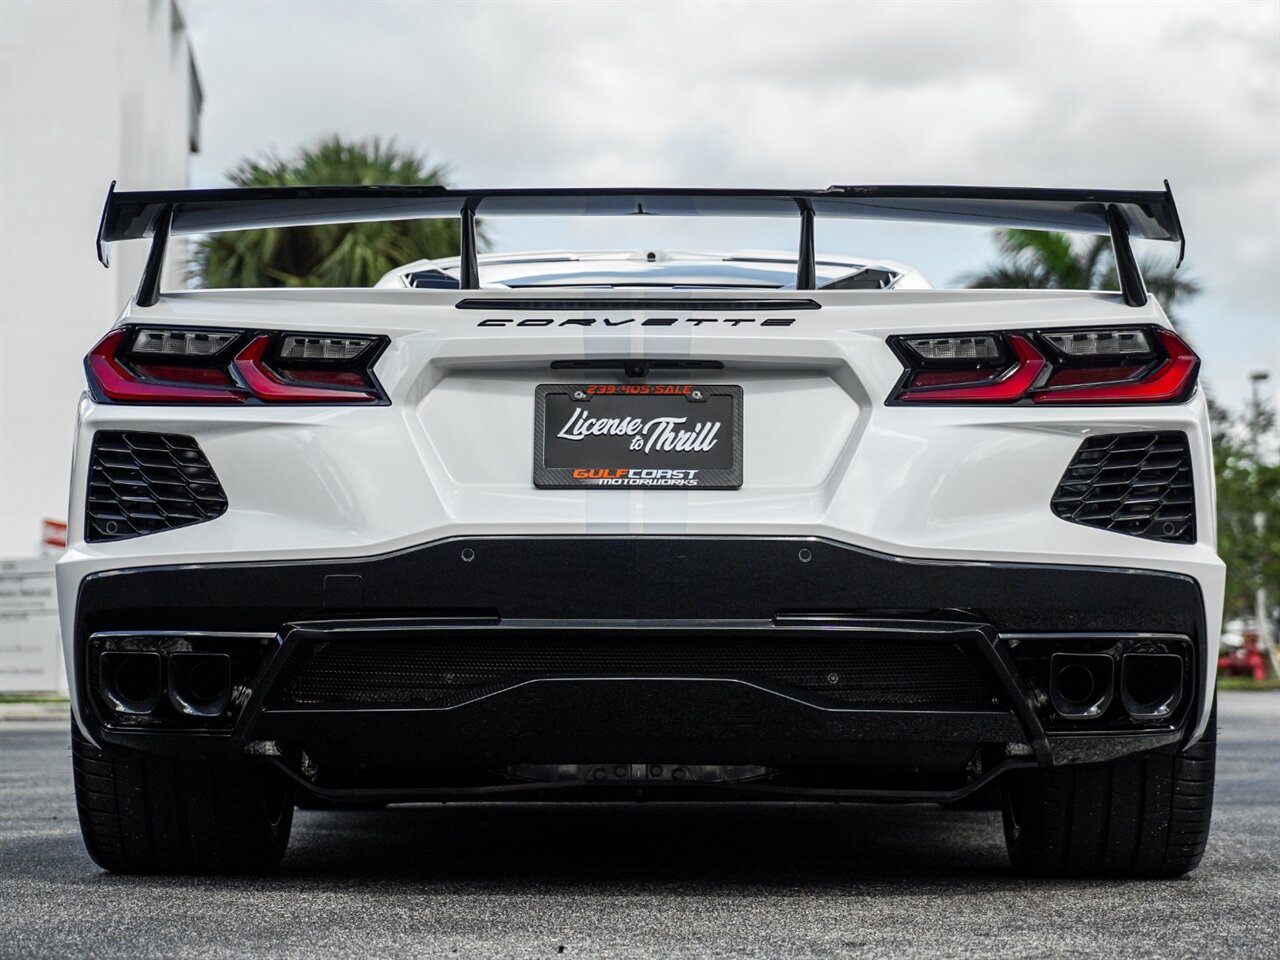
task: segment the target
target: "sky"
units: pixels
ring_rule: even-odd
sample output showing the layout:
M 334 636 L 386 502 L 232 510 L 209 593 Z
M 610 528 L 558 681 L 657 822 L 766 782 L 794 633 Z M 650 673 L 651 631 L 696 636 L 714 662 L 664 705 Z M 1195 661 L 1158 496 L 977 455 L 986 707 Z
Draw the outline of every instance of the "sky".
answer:
M 269 152 L 288 154 L 323 135 L 390 138 L 449 167 L 453 186 L 670 186 L 819 188 L 834 184 L 929 183 L 1156 189 L 1170 179 L 1188 239 L 1185 270 L 1205 291 L 1178 314 L 1204 362 L 1203 377 L 1218 399 L 1238 409 L 1246 402 L 1251 371 L 1269 370 L 1268 397 L 1280 382 L 1280 5 L 1274 2 L 1082 3 L 697 3 L 456 3 L 191 0 L 189 30 L 205 93 L 200 153 L 191 164 L 192 186 L 219 186 L 240 159 Z M 794 247 L 795 225 L 643 218 L 643 222 L 508 220 L 489 223 L 496 249 L 664 247 L 676 249 Z M 819 252 L 893 258 L 918 267 L 938 285 L 952 283 L 993 256 L 988 235 L 971 229 L 845 223 L 818 227 Z

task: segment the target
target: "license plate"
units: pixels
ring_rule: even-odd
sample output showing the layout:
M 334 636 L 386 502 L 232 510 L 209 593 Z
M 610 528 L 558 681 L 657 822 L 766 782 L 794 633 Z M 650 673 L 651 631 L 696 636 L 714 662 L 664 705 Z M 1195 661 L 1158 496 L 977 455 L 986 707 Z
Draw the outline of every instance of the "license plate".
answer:
M 541 488 L 667 489 L 736 489 L 742 485 L 742 388 L 734 385 L 701 386 L 684 384 L 540 384 L 535 395 L 534 486 Z

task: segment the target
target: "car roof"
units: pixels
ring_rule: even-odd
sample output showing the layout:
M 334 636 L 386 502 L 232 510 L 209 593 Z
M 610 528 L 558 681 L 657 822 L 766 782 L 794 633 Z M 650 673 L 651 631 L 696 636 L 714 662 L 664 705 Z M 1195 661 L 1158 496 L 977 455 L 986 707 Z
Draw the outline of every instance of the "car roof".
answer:
M 797 259 L 794 253 L 750 250 L 727 253 L 651 249 L 583 252 L 562 250 L 479 255 L 481 286 L 505 288 L 550 287 L 611 288 L 656 287 L 667 288 L 743 288 L 780 289 L 795 288 Z M 848 289 L 925 288 L 929 285 L 920 274 L 906 266 L 890 261 L 823 255 L 817 258 L 817 286 Z M 420 260 L 392 269 L 376 286 L 442 288 L 457 287 L 461 260 L 452 257 Z

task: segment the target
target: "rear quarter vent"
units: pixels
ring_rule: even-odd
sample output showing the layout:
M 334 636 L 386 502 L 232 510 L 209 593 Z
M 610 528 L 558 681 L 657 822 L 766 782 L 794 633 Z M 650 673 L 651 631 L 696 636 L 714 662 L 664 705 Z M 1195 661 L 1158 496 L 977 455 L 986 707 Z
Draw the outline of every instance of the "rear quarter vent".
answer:
M 195 439 L 191 436 L 133 431 L 98 431 L 94 436 L 90 457 L 85 524 L 86 542 L 104 542 L 129 538 L 213 520 L 227 511 L 228 500 L 217 476 Z
M 1192 543 L 1197 538 L 1192 468 L 1187 435 L 1177 431 L 1098 435 L 1085 440 L 1069 464 L 1051 500 L 1052 512 L 1063 520 L 1123 534 L 1167 542 Z

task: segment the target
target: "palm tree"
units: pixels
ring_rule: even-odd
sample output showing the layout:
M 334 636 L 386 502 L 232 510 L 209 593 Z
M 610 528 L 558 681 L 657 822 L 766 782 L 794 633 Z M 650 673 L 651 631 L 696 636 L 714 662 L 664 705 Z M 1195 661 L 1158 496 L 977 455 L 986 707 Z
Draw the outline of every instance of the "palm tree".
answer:
M 1076 244 L 1068 234 L 1020 229 L 1006 229 L 996 232 L 996 241 L 1000 256 L 998 262 L 981 272 L 964 277 L 961 282 L 972 288 L 1119 289 L 1109 237 L 1096 236 L 1083 245 Z M 1172 318 L 1174 305 L 1198 294 L 1201 286 L 1193 279 L 1175 276 L 1173 265 L 1162 261 L 1145 258 L 1139 263 L 1147 288 L 1160 302 L 1167 314 Z
M 192 267 L 204 287 L 347 286 L 369 286 L 395 266 L 426 257 L 457 256 L 459 248 L 459 224 L 456 220 L 421 219 L 227 232 L 202 238 L 196 246 Z M 235 185 L 248 187 L 387 184 L 400 185 L 446 185 L 447 167 L 427 164 L 421 155 L 397 147 L 393 140 L 346 141 L 335 136 L 322 139 L 287 160 L 271 154 L 244 161 L 228 175 Z

